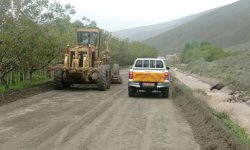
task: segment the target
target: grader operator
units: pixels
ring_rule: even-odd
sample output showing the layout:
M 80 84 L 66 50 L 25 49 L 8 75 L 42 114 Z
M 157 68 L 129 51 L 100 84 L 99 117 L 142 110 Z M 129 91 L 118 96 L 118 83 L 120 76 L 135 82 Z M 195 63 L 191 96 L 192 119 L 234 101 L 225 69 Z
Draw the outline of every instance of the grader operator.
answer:
M 54 73 L 54 77 L 55 89 L 62 90 L 60 89 L 69 88 L 73 84 L 97 84 L 98 89 L 104 91 L 110 88 L 111 83 L 121 83 L 122 81 L 119 75 L 119 65 L 115 64 L 111 65 L 110 60 L 110 52 L 108 48 L 109 41 L 110 35 L 105 33 L 101 30 L 97 28 L 92 29 L 86 28 L 88 29 L 77 29 L 77 46 L 74 48 L 67 48 L 64 57 L 64 65 L 60 67 L 53 67 Z

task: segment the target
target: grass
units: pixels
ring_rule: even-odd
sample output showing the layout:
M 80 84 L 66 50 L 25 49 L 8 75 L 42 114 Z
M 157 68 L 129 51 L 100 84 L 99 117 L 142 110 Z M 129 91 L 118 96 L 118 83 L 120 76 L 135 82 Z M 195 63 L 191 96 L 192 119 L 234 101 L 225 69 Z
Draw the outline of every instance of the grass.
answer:
M 10 86 L 10 89 L 13 90 L 18 90 L 27 88 L 37 85 L 44 83 L 45 83 L 51 80 L 52 79 L 47 78 L 35 77 L 30 81 L 29 80 L 15 85 Z M 0 86 L 0 93 L 6 92 L 9 90 L 7 90 L 2 86 Z
M 204 90 L 200 89 L 198 89 L 193 92 L 198 93 L 201 95 L 202 95 L 206 96 L 207 94 Z
M 3 93 L 5 90 L 5 88 L 1 86 L 0 87 L 0 93 Z
M 232 89 L 235 90 L 244 91 L 248 91 L 249 94 L 250 92 L 250 61 L 249 57 L 250 55 L 250 51 L 246 51 L 242 52 L 237 52 L 239 53 L 222 59 L 210 62 L 209 62 L 202 60 L 197 60 L 185 66 L 181 67 L 181 69 L 189 71 L 193 73 L 200 74 L 203 76 L 211 77 L 216 78 L 221 80 Z
M 242 128 L 237 124 L 232 121 L 225 112 L 214 112 L 213 114 L 223 122 L 226 127 L 233 131 L 236 136 L 237 137 L 245 144 L 250 148 L 250 140 L 249 136 L 246 132 L 245 129 Z
M 179 87 L 181 91 L 190 96 L 193 96 L 193 93 L 191 88 L 183 84 L 179 84 L 178 87 Z

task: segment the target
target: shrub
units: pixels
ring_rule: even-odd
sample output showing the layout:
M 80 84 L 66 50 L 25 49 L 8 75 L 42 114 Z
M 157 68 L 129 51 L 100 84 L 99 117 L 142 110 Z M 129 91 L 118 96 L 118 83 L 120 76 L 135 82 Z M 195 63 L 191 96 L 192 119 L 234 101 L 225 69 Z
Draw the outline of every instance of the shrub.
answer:
M 218 47 L 211 44 L 207 42 L 200 42 L 202 43 L 194 42 L 190 42 L 186 44 L 181 54 L 181 59 L 182 63 L 189 63 L 195 61 L 199 59 L 204 59 L 204 60 L 209 62 L 223 58 L 224 58 L 230 55 L 228 52 L 224 51 L 224 49 Z

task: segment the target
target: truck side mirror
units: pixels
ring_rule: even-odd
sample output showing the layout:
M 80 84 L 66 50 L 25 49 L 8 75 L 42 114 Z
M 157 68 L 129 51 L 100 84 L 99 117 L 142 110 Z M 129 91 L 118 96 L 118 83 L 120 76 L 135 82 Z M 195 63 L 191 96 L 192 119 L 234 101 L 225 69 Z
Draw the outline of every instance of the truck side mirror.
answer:
M 166 69 L 169 70 L 170 70 L 170 67 L 167 66 Z

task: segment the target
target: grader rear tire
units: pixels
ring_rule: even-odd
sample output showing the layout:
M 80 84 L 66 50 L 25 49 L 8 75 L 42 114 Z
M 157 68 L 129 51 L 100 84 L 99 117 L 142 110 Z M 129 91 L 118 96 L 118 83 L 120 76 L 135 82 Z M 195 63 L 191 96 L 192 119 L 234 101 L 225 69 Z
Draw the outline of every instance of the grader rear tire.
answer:
M 119 64 L 113 64 L 113 69 L 112 67 L 113 73 L 113 75 L 117 75 L 118 76 L 119 75 L 119 71 L 120 69 Z
M 118 83 L 119 81 L 119 84 L 123 84 L 123 80 L 121 76 L 120 75 L 118 79 L 119 79 Z
M 113 64 L 112 73 L 112 77 L 111 82 L 115 84 L 122 84 L 122 79 L 120 75 L 120 69 L 119 64 Z
M 107 81 L 107 71 L 106 66 L 101 66 L 99 71 L 97 83 L 98 89 L 102 91 L 106 91 L 107 89 L 108 82 Z

